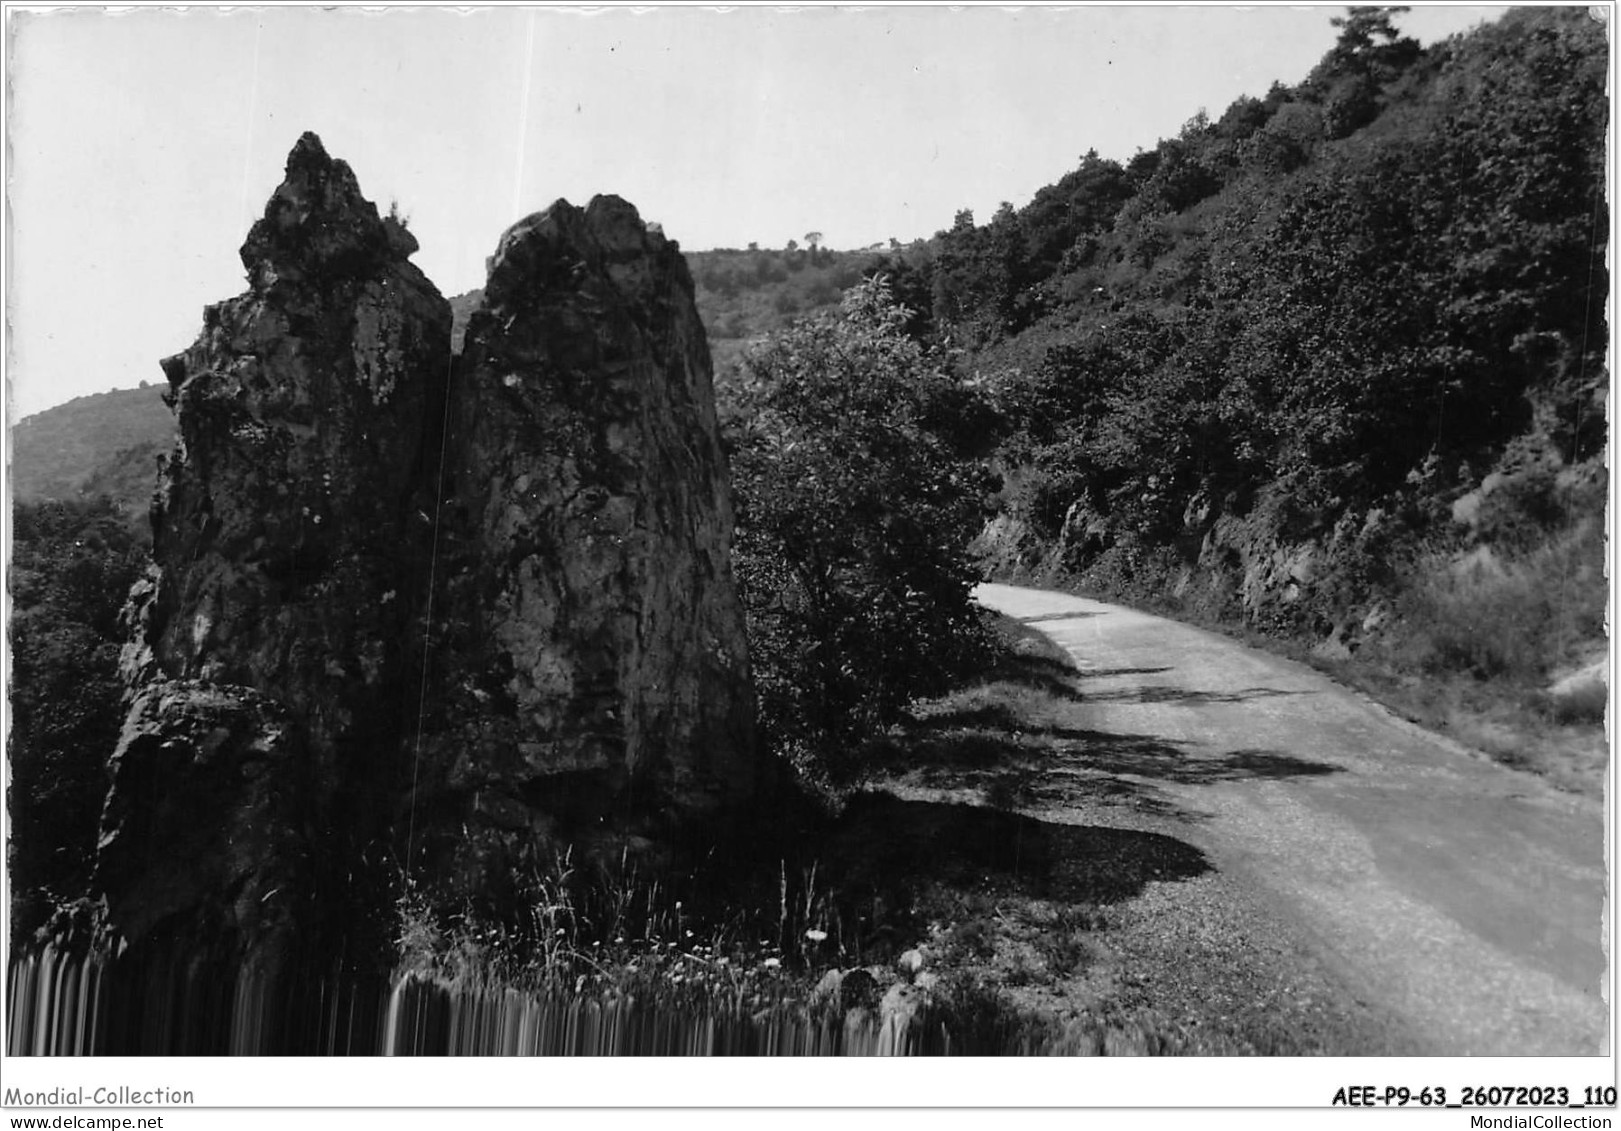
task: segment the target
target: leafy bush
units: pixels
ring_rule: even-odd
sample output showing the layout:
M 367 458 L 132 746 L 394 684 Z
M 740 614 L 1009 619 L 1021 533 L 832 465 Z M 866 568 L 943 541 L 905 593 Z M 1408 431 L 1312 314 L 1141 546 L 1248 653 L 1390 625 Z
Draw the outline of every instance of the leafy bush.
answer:
M 893 301 L 881 277 L 858 284 L 846 297 L 839 315 L 806 322 L 767 340 L 750 353 L 726 406 L 738 519 L 736 561 L 745 603 L 763 729 L 777 749 L 808 768 L 839 776 L 852 768 L 851 756 L 861 740 L 887 725 L 913 697 L 936 692 L 979 655 L 983 643 L 969 592 L 976 579 L 966 548 L 985 515 L 987 477 L 948 440 L 956 417 L 975 408 L 963 384 L 904 332 L 910 313 Z

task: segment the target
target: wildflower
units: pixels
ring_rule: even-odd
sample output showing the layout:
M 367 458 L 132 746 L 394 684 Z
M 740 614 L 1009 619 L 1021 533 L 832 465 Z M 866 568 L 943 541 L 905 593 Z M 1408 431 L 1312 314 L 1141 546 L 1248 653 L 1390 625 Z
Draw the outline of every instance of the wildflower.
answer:
M 775 957 L 769 957 L 762 962 L 765 968 L 776 968 L 780 966 L 780 959 Z
M 826 940 L 827 936 L 827 932 L 812 927 L 805 932 L 805 937 L 814 943 L 819 943 Z

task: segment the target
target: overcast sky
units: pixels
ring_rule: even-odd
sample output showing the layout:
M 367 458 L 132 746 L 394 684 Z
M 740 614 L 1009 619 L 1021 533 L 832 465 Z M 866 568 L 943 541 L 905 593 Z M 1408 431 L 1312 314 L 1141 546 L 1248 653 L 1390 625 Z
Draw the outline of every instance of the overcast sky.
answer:
M 1174 132 L 1201 107 L 1216 116 L 1237 96 L 1300 80 L 1333 43 L 1338 6 L 1161 7 L 987 8 L 545 10 L 301 9 L 19 13 L 8 23 L 8 370 L 11 420 L 85 393 L 162 380 L 156 359 L 186 347 L 200 326 L 202 306 L 245 289 L 237 248 L 280 177 L 287 151 L 303 130 L 315 130 L 382 209 L 396 199 L 423 247 L 414 259 L 448 296 L 481 285 L 484 261 L 509 223 L 558 199 L 617 192 L 687 248 L 779 246 L 814 229 L 839 249 L 932 235 L 965 206 L 985 221 L 1003 199 L 1021 206 L 1091 149 L 1120 160 Z M 1503 8 L 1418 6 L 1399 23 L 1426 44 L 1500 14 Z

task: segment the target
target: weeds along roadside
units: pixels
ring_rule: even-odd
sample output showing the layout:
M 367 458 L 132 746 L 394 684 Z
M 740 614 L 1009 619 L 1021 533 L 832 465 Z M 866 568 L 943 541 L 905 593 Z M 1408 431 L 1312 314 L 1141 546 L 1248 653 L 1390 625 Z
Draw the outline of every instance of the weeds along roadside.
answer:
M 786 1019 L 800 1025 L 829 1025 L 860 1047 L 857 1035 L 899 1025 L 911 1052 L 1135 1054 L 1213 1051 L 1150 1019 L 1095 1011 L 1084 1015 L 1032 1006 L 1043 988 L 1086 975 L 1087 959 L 1110 919 L 1091 905 L 1076 908 L 1029 896 L 977 868 L 934 866 L 928 852 L 888 843 L 907 834 L 882 826 L 885 801 L 863 809 L 861 786 L 846 786 L 844 811 L 804 802 L 788 821 L 775 821 L 775 843 L 753 842 L 748 854 L 720 848 L 678 874 L 639 874 L 633 866 L 588 875 L 565 855 L 536 870 L 520 885 L 523 914 L 500 921 L 473 912 L 437 913 L 408 889 L 398 902 L 398 978 L 426 979 L 465 999 L 492 1001 L 514 991 L 537 1001 L 587 1003 L 612 1010 L 626 1004 L 680 1018 Z M 1032 670 L 1045 677 L 1065 660 L 1041 634 L 1001 618 L 991 619 L 999 659 L 945 700 L 972 704 Z M 989 956 L 1010 932 L 1027 955 L 1010 965 Z M 874 774 L 884 773 L 883 750 L 874 750 Z
M 735 906 L 705 914 L 677 895 L 675 884 L 627 873 L 590 887 L 577 885 L 565 858 L 532 885 L 528 922 L 514 927 L 459 914 L 440 919 L 409 893 L 400 900 L 396 983 L 415 978 L 433 983 L 453 1001 L 502 1002 L 513 992 L 535 1001 L 617 1010 L 627 1006 L 683 1024 L 699 1025 L 716 1018 L 761 1024 L 782 1022 L 838 1034 L 855 1052 L 878 1041 L 887 1024 L 886 1051 L 990 1053 L 1051 1050 L 1064 1036 L 1017 1010 L 995 985 L 950 965 L 942 977 L 931 968 L 940 951 L 925 945 L 900 952 L 845 925 L 848 911 L 819 877 L 817 863 L 794 872 L 779 860 L 777 897 L 766 907 Z M 1088 1051 L 1102 1051 L 1101 1032 L 1096 1042 L 1070 1036 Z
M 824 1020 L 859 1004 L 876 1012 L 886 992 L 899 985 L 916 986 L 922 1003 L 942 1018 L 966 1010 L 979 1030 L 1000 1016 L 995 991 L 959 975 L 943 980 L 922 973 L 921 934 L 910 898 L 854 883 L 840 886 L 853 869 L 829 866 L 817 841 L 839 817 L 813 811 L 799 813 L 795 836 L 749 854 L 721 849 L 677 875 L 642 874 L 631 865 L 587 875 L 564 855 L 518 884 L 517 915 L 493 916 L 467 908 L 446 915 L 407 886 L 397 902 L 397 975 L 430 979 L 455 992 L 478 993 L 513 990 L 541 998 L 633 1002 L 686 1015 L 753 1016 L 777 1012 Z M 858 1004 L 839 985 L 850 974 L 870 987 Z

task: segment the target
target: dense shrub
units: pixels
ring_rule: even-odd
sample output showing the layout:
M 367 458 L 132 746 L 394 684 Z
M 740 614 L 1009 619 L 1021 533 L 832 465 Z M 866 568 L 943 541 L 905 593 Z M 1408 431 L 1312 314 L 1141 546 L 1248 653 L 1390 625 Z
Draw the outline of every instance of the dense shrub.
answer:
M 913 697 L 938 692 L 977 655 L 982 643 L 969 592 L 977 578 L 965 551 L 986 512 L 986 474 L 950 442 L 955 418 L 974 409 L 962 383 L 904 332 L 909 312 L 894 303 L 881 277 L 851 289 L 838 315 L 809 321 L 765 341 L 751 352 L 724 405 L 738 518 L 736 562 L 744 598 L 764 731 L 779 751 L 822 772 L 846 773 L 860 741 L 888 723 Z

